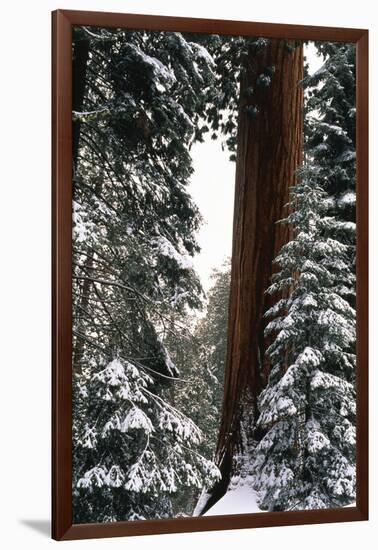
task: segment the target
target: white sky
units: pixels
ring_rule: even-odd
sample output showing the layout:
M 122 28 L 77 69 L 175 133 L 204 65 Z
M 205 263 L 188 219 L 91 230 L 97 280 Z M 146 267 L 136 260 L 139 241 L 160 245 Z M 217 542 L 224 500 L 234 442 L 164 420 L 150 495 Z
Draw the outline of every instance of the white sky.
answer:
M 228 160 L 230 155 L 229 150 L 221 151 L 221 140 L 213 140 L 207 135 L 204 142 L 194 144 L 191 151 L 194 170 L 188 189 L 199 209 L 204 219 L 203 225 L 199 232 L 197 238 L 202 251 L 193 258 L 194 267 L 200 277 L 204 290 L 208 291 L 212 283 L 210 276 L 213 268 L 220 267 L 225 257 L 231 256 L 232 248 L 232 234 L 234 199 L 235 169 L 236 163 Z M 316 49 L 313 43 L 309 43 L 305 48 L 305 54 L 309 63 L 311 74 L 319 69 L 322 64 L 322 59 L 316 56 Z
M 221 265 L 225 257 L 231 256 L 234 200 L 235 168 L 235 162 L 229 161 L 230 152 L 221 150 L 221 140 L 212 140 L 208 134 L 204 142 L 194 144 L 191 151 L 194 170 L 188 190 L 191 194 L 203 217 L 204 221 L 197 238 L 202 251 L 193 258 L 194 267 L 201 279 L 202 284 L 206 292 L 210 288 L 211 284 L 210 276 L 213 268 Z

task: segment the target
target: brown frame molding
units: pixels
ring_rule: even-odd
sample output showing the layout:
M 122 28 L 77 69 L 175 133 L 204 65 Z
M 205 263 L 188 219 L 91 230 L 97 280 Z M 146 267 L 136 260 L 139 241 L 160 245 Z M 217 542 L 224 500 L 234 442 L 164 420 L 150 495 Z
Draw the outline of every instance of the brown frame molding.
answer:
M 359 29 L 305 26 L 264 23 L 111 13 L 58 10 L 52 13 L 52 537 L 57 540 L 66 540 L 134 535 L 232 529 L 367 520 L 368 516 L 368 31 Z M 162 520 L 148 520 L 129 522 L 78 524 L 72 524 L 72 496 L 71 492 L 72 464 L 72 413 L 71 409 L 72 391 L 72 296 L 71 292 L 72 252 L 72 193 L 71 176 L 72 154 L 71 100 L 72 92 L 71 56 L 72 30 L 73 25 L 83 25 L 139 29 L 272 37 L 278 38 L 354 42 L 357 46 L 357 441 L 357 507 L 338 509 L 230 515 Z

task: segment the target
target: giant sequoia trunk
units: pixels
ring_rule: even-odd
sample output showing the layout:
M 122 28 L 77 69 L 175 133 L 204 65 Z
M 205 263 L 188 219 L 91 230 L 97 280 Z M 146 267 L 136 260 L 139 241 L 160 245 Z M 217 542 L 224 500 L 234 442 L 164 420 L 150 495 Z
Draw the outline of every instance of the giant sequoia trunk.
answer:
M 273 39 L 260 52 L 250 51 L 241 77 L 238 129 L 232 264 L 227 361 L 225 372 L 223 409 L 217 451 L 217 461 L 222 473 L 222 479 L 214 488 L 202 512 L 206 511 L 226 492 L 232 471 L 235 455 L 243 453 L 241 433 L 241 417 L 257 418 L 257 397 L 265 383 L 270 368 L 264 358 L 266 343 L 264 339 L 265 321 L 262 316 L 269 306 L 269 297 L 265 294 L 273 272 L 273 259 L 289 237 L 287 226 L 275 223 L 287 213 L 285 207 L 289 199 L 289 189 L 295 181 L 295 172 L 301 163 L 303 95 L 300 81 L 303 77 L 303 51 L 301 46 L 295 47 L 285 41 Z M 251 437 L 258 437 L 253 425 L 249 427 Z

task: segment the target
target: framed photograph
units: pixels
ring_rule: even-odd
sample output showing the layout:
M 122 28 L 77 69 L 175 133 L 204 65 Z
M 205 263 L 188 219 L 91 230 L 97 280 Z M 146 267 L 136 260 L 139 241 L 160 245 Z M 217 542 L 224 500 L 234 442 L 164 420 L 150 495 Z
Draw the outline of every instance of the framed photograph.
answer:
M 364 520 L 368 519 L 368 30 L 57 10 L 53 15 L 52 98 L 53 330 L 53 426 L 52 535 L 56 540 Z

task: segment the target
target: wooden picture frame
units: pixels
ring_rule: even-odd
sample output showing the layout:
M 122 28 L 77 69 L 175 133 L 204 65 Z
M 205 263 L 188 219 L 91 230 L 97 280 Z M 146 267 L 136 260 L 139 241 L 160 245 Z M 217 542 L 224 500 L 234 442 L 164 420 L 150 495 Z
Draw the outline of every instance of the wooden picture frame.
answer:
M 368 30 L 217 20 L 182 18 L 109 13 L 58 10 L 52 13 L 52 277 L 52 508 L 52 537 L 57 540 L 64 540 L 149 534 L 216 530 L 368 520 L 368 515 Z M 71 123 L 72 79 L 71 57 L 72 27 L 78 25 L 169 31 L 260 36 L 270 38 L 344 42 L 354 42 L 357 47 L 357 278 L 357 498 L 356 507 L 316 510 L 156 520 L 85 524 L 72 524 L 72 407 L 72 297 L 71 293 L 72 261 L 72 231 L 71 227 L 72 211 L 72 130 Z

